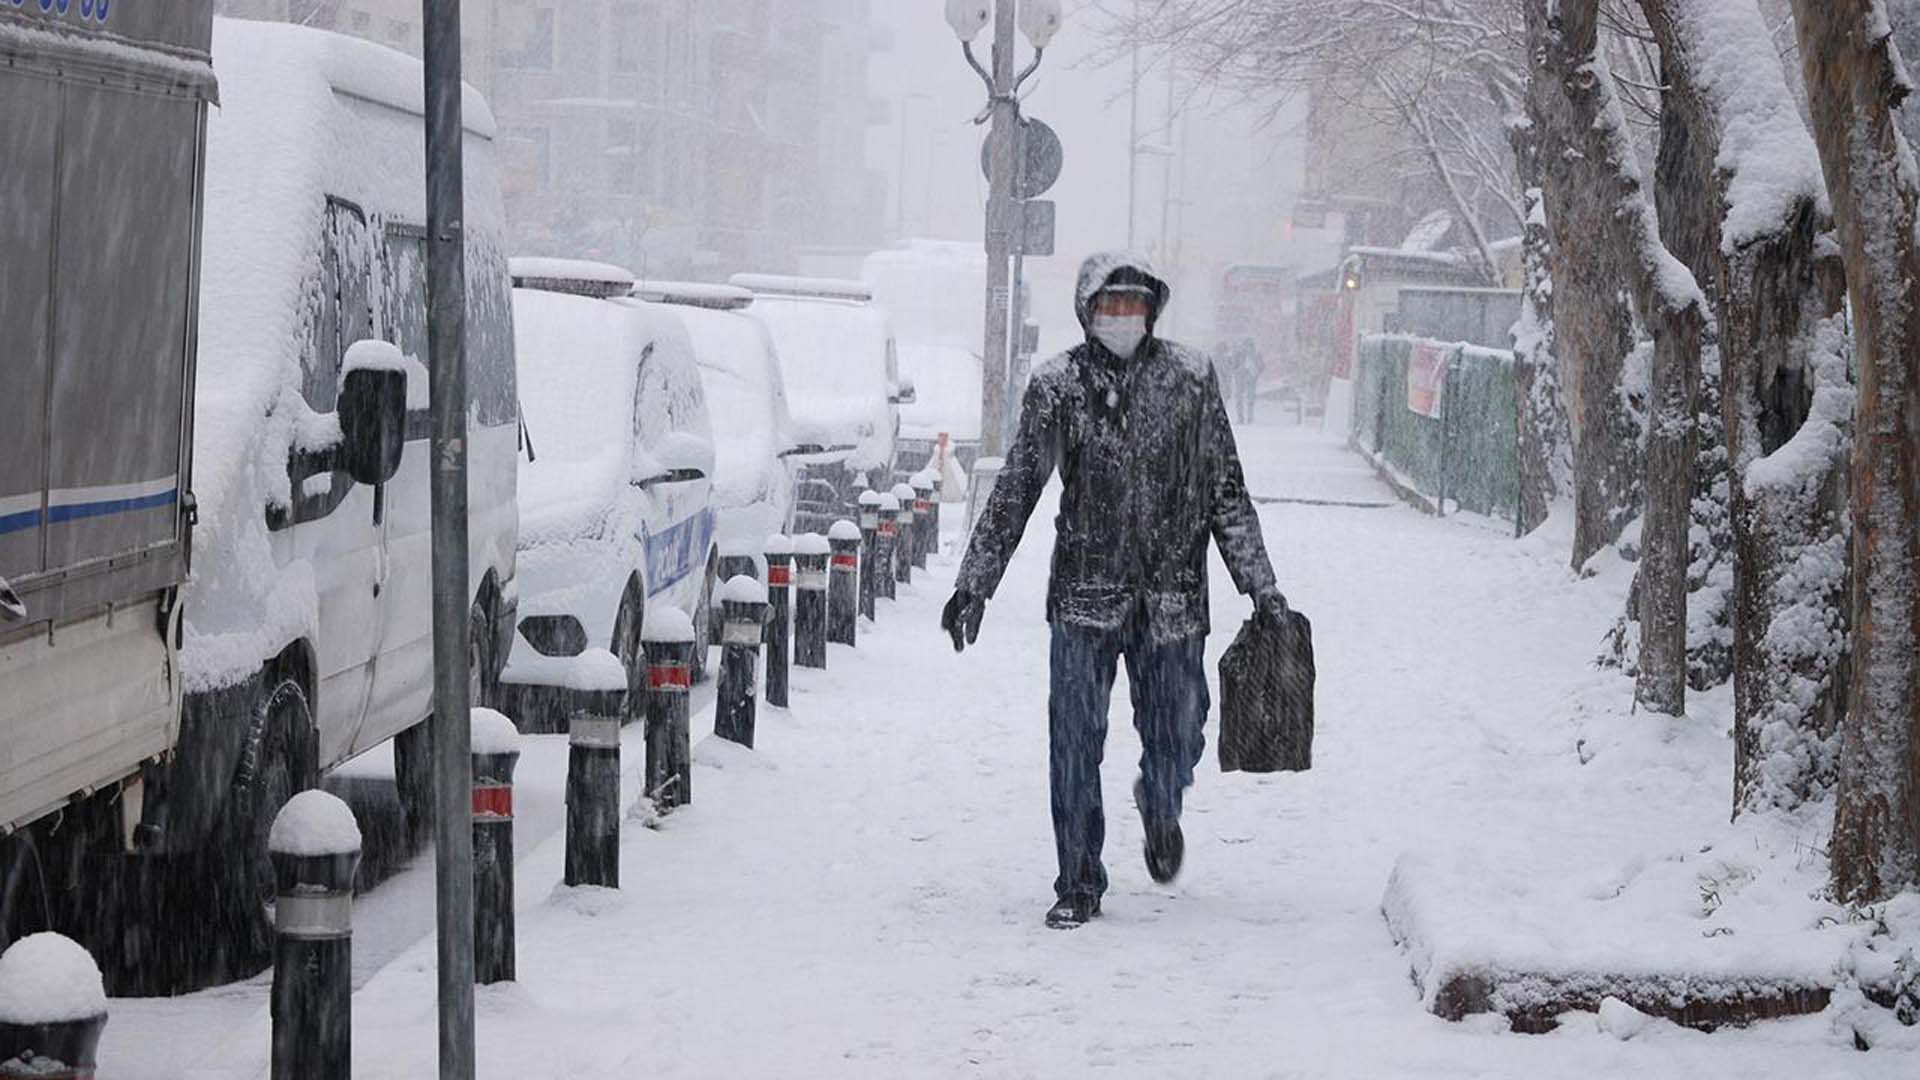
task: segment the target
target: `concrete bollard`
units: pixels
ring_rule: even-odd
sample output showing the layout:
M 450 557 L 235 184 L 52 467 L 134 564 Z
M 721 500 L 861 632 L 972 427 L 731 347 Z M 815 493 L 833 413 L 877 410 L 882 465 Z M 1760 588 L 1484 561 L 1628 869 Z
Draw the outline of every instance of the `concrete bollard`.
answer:
M 691 688 L 691 662 L 695 646 L 694 628 L 690 618 L 678 609 L 665 608 L 648 614 L 641 631 L 647 667 L 647 723 L 645 735 L 644 790 L 658 812 L 664 813 L 691 802 L 690 692 Z
M 563 879 L 568 886 L 590 885 L 616 888 L 620 885 L 618 860 L 621 787 L 620 721 L 617 716 L 602 716 L 583 713 L 571 717 L 569 732 L 569 755 L 566 788 L 566 828 Z
M 914 493 L 914 542 L 912 564 L 915 569 L 926 569 L 929 554 L 938 546 L 937 534 L 932 531 L 934 481 L 931 473 L 923 470 L 912 477 L 910 483 Z
M 714 733 L 718 736 L 751 748 L 755 738 L 758 655 L 763 636 L 768 604 L 767 589 L 751 576 L 740 575 L 726 581 L 720 592 L 723 625 L 722 652 Z
M 795 629 L 794 662 L 797 667 L 824 669 L 827 665 L 826 635 L 828 570 L 827 564 L 831 551 L 829 541 L 818 533 L 807 533 L 795 539 Z
M 766 539 L 764 549 L 767 565 L 769 612 L 763 638 L 767 655 L 766 686 L 765 698 L 771 707 L 785 708 L 789 705 L 789 672 L 791 641 L 791 613 L 790 596 L 793 543 L 786 535 L 774 534 Z
M 107 1019 L 107 1001 L 99 968 L 85 948 L 58 933 L 43 932 L 20 938 L 0 954 L 0 1077 L 49 1078 L 56 1080 L 94 1080 L 97 1050 Z M 276 1053 L 274 1077 L 281 1077 Z
M 884 492 L 879 495 L 878 511 L 879 519 L 876 537 L 874 581 L 876 594 L 879 598 L 896 599 L 896 575 L 894 569 L 897 559 L 899 501 L 893 494 Z
M 339 798 L 314 788 L 297 794 L 277 813 L 268 837 L 276 887 L 274 972 L 270 1003 L 272 1024 L 271 1071 L 272 1080 L 347 1080 L 351 1071 L 351 951 L 353 883 L 361 849 L 361 835 L 350 809 Z
M 910 484 L 901 483 L 894 486 L 892 493 L 899 505 L 896 511 L 897 545 L 894 567 L 896 578 L 899 583 L 911 583 L 913 567 L 916 563 L 915 546 L 915 512 L 916 492 Z
M 516 928 L 514 901 L 514 849 L 513 776 L 519 753 L 519 735 L 511 720 L 492 709 L 474 708 L 471 717 L 473 870 L 474 882 L 474 953 L 476 982 L 482 985 L 515 980 Z
M 859 497 L 860 528 L 862 539 L 859 575 L 859 609 L 861 614 L 871 621 L 875 616 L 877 549 L 880 520 L 881 494 L 870 490 L 861 493 Z
M 831 553 L 828 604 L 828 642 L 853 646 L 857 645 L 861 534 L 858 526 L 851 521 L 843 519 L 834 523 L 829 530 Z
M 934 551 L 938 551 L 941 541 L 941 517 L 943 486 L 943 480 L 939 471 L 929 471 L 933 486 L 933 492 L 930 509 L 930 532 Z

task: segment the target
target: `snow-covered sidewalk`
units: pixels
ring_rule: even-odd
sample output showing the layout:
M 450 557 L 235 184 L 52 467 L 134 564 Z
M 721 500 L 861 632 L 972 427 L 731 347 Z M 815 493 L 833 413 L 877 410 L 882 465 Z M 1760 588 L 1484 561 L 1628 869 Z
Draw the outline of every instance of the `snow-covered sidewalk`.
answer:
M 1775 1076 L 1892 1077 L 1920 1070 L 1913 1051 L 1854 1052 L 1818 1016 L 1705 1035 L 1657 1022 L 1622 1038 L 1583 1014 L 1547 1036 L 1514 1035 L 1490 1016 L 1453 1024 L 1427 1014 L 1380 909 L 1398 855 L 1472 850 L 1552 876 L 1567 873 L 1565 852 L 1630 854 L 1651 835 L 1703 835 L 1725 823 L 1727 750 L 1716 721 L 1594 736 L 1592 710 L 1631 696 L 1627 681 L 1591 668 L 1599 637 L 1619 607 L 1623 582 L 1576 582 L 1551 542 L 1518 542 L 1483 523 L 1425 518 L 1410 510 L 1270 502 L 1261 508 L 1269 545 L 1288 596 L 1314 619 L 1320 676 L 1315 770 L 1305 775 L 1219 775 L 1210 750 L 1188 801 L 1186 872 L 1169 888 L 1146 877 L 1129 789 L 1139 749 L 1118 687 L 1105 777 L 1111 886 L 1102 919 L 1071 933 L 1042 927 L 1054 871 L 1045 770 L 1047 631 L 1041 616 L 1052 516 L 1043 504 L 987 617 L 978 646 L 956 657 L 936 624 L 958 558 L 949 549 L 863 632 L 858 650 L 834 647 L 827 672 L 796 672 L 791 711 L 761 710 L 756 752 L 708 739 L 697 748 L 696 803 L 651 830 L 626 822 L 621 893 L 556 889 L 563 853 L 557 835 L 520 859 L 519 983 L 479 991 L 478 1033 L 481 1076 L 1153 1076 Z M 355 997 L 356 1077 L 418 1078 L 434 1072 L 434 983 L 429 939 L 377 974 Z M 1345 449 L 1292 427 L 1252 427 L 1241 434 L 1252 489 L 1275 498 L 1392 502 Z M 257 1016 L 193 1077 L 264 1075 L 265 1019 Z M 1216 563 L 1210 669 L 1248 609 Z M 1620 867 L 1590 866 L 1597 881 Z

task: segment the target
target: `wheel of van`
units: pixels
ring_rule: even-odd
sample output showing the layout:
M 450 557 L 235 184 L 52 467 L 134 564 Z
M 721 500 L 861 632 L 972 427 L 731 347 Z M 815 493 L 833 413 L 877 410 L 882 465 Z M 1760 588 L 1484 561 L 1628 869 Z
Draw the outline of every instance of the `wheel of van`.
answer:
M 271 946 L 276 889 L 267 840 L 276 814 L 295 794 L 315 786 L 318 773 L 313 761 L 311 708 L 303 688 L 293 678 L 275 678 L 255 709 L 253 726 L 230 794 L 226 817 L 227 835 L 214 857 L 230 859 L 226 864 L 241 941 L 260 953 Z
M 691 681 L 695 683 L 705 682 L 708 674 L 710 645 L 713 623 L 713 596 L 717 568 L 715 560 L 710 557 L 693 618 L 695 646 L 689 672 Z
M 645 594 L 637 579 L 630 579 L 625 589 L 617 615 L 611 643 L 612 650 L 622 663 L 627 673 L 627 687 L 623 705 L 622 723 L 630 723 L 644 718 L 647 692 L 646 661 L 643 640 L 645 613 Z
M 45 884 L 37 850 L 30 836 L 23 833 L 0 840 L 0 953 L 4 953 L 14 941 L 51 928 Z

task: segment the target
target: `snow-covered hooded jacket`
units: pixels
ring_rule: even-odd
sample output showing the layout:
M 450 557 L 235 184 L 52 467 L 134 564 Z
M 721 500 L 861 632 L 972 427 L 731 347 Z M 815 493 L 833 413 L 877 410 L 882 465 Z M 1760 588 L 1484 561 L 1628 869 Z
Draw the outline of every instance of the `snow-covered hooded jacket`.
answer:
M 1031 375 L 1012 447 L 971 540 L 957 587 L 983 597 L 992 596 L 1042 491 L 1057 467 L 1063 484 L 1047 607 L 1049 620 L 1097 628 L 1119 628 L 1143 601 L 1151 633 L 1158 643 L 1204 634 L 1210 629 L 1205 549 L 1210 536 L 1216 543 L 1240 593 L 1251 594 L 1272 586 L 1275 580 L 1244 478 L 1213 366 L 1207 355 L 1151 333 L 1171 291 L 1144 258 L 1104 252 L 1085 260 L 1078 279 L 1075 311 L 1084 329 L 1091 326 L 1093 297 L 1116 278 L 1152 289 L 1148 336 L 1130 359 L 1117 357 L 1094 338 L 1039 365 Z

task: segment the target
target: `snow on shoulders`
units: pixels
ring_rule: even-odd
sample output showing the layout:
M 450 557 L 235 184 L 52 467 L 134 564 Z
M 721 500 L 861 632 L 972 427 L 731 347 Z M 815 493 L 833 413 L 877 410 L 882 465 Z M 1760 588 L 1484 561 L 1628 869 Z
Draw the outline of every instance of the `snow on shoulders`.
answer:
M 342 376 L 361 370 L 399 372 L 405 374 L 409 370 L 406 358 L 397 346 L 390 342 L 372 338 L 359 340 L 348 347 L 342 362 Z
M 861 539 L 861 532 L 857 524 L 848 520 L 842 519 L 833 523 L 829 530 L 828 536 L 830 541 L 836 540 L 845 541 L 856 541 Z
M 319 856 L 356 853 L 361 850 L 361 834 L 350 809 L 341 799 L 319 789 L 310 789 L 294 795 L 276 815 L 269 834 L 269 851 L 299 856 Z
M 471 709 L 471 753 L 477 755 L 517 754 L 520 749 L 520 735 L 513 721 L 503 714 L 493 709 L 481 707 Z
M 642 631 L 642 642 L 664 643 L 689 643 L 695 640 L 694 628 L 690 617 L 684 612 L 674 608 L 663 608 L 657 611 L 647 612 Z
M 794 545 L 792 538 L 784 534 L 775 533 L 768 536 L 763 543 L 763 550 L 766 555 L 793 555 Z
M 42 932 L 19 939 L 0 956 L 0 1023 L 27 1025 L 58 1023 L 102 1016 L 108 1011 L 101 972 L 90 954 L 75 941 L 56 933 Z
M 831 553 L 831 547 L 827 538 L 817 533 L 807 533 L 794 538 L 794 550 L 796 554 L 808 556 L 823 556 Z
M 768 602 L 766 587 L 752 576 L 741 574 L 731 578 L 722 585 L 720 595 L 723 602 L 754 604 L 763 604 Z

